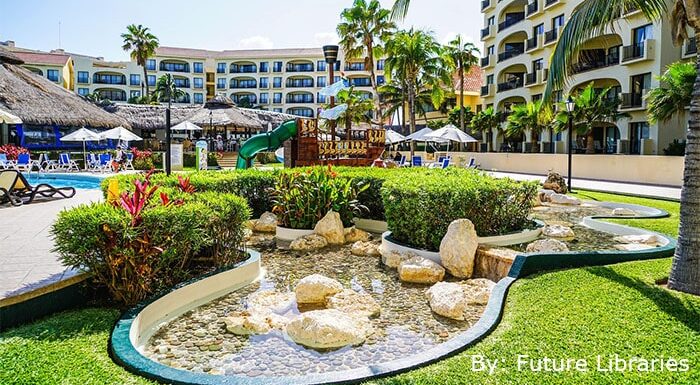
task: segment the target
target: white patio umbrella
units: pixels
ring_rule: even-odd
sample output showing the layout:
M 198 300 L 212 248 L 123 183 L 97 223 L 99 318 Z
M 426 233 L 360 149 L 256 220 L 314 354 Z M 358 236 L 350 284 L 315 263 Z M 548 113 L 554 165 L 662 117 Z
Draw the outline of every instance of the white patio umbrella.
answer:
M 386 144 L 390 144 L 391 145 L 409 140 L 406 137 L 395 131 L 390 129 L 389 129 L 387 130 L 386 131 L 385 138 Z
M 321 89 L 319 92 L 319 95 L 334 97 L 342 90 L 347 89 L 349 88 L 343 79 L 342 79 L 338 81 Z
M 448 142 L 448 148 L 447 152 L 449 153 L 449 146 L 451 142 L 466 143 L 475 142 L 479 141 L 462 131 L 452 124 L 449 124 L 441 128 L 430 133 L 425 134 L 423 138 L 432 139 L 439 139 Z
M 430 127 L 426 127 L 414 133 L 407 136 L 408 140 L 416 142 L 427 142 L 429 141 L 441 143 L 446 143 L 446 139 L 436 138 L 425 137 L 429 134 L 434 132 Z
M 143 140 L 143 139 L 127 129 L 120 126 L 100 133 L 100 139 L 106 139 L 119 140 L 120 142 L 139 141 Z
M 188 121 L 184 121 L 172 127 L 171 126 L 171 130 L 178 131 L 199 131 L 203 130 L 202 128 Z
M 21 124 L 23 123 L 21 119 L 15 115 L 12 114 L 6 111 L 0 109 L 0 123 L 13 124 Z
M 348 106 L 347 104 L 340 104 L 330 109 L 324 110 L 319 114 L 319 117 L 323 119 L 332 120 L 336 120 L 347 110 Z
M 83 147 L 84 167 L 87 168 L 86 150 L 85 143 L 88 141 L 97 141 L 101 140 L 100 135 L 90 130 L 83 127 L 67 135 L 60 138 L 60 141 L 73 142 L 83 142 Z

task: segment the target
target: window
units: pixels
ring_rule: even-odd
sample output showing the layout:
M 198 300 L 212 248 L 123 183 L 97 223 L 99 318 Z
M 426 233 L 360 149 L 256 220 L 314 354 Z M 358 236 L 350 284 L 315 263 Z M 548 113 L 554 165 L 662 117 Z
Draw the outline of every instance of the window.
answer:
M 126 92 L 121 90 L 101 90 L 96 92 L 100 93 L 99 94 L 101 98 L 110 100 L 111 101 L 126 101 Z
M 218 78 L 217 81 L 217 89 L 225 89 L 226 87 L 226 79 L 224 78 Z
M 376 77 L 377 85 L 383 85 L 385 82 L 385 76 L 383 75 L 379 75 Z
M 274 77 L 273 80 L 273 88 L 281 88 L 282 84 L 282 77 Z
M 341 62 L 339 61 L 337 61 L 334 66 L 334 70 L 337 71 L 339 71 L 341 67 Z
M 326 76 L 318 76 L 317 79 L 317 86 L 320 87 L 325 87 L 326 85 Z
M 653 24 L 649 24 L 644 26 L 633 29 L 633 39 L 635 45 L 642 45 L 648 39 L 653 39 Z
M 269 62 L 260 62 L 260 72 L 266 73 L 269 72 Z
M 490 55 L 494 55 L 495 53 L 495 47 L 496 46 L 492 45 L 487 48 L 487 53 L 490 57 Z
M 267 93 L 260 93 L 260 103 L 263 104 L 268 104 L 269 102 L 269 94 Z
M 282 93 L 277 92 L 273 94 L 273 103 L 277 103 L 276 104 L 282 103 Z
M 533 37 L 536 37 L 540 35 L 544 34 L 544 24 L 540 24 L 534 27 L 533 28 Z
M 541 59 L 534 60 L 532 63 L 532 68 L 533 72 L 543 69 L 543 59 L 539 58 Z
M 532 102 L 537 102 L 541 100 L 542 98 L 542 94 L 534 94 L 536 95 L 532 95 Z
M 216 72 L 221 74 L 226 72 L 226 63 L 217 63 L 217 70 Z
M 552 19 L 552 29 L 556 30 L 557 29 L 564 26 L 564 15 L 562 14 Z
M 59 78 L 59 71 L 57 70 L 50 69 L 48 70 L 47 71 L 47 78 L 52 81 L 55 82 L 57 82 Z
M 495 24 L 495 16 L 490 16 L 492 17 L 489 17 L 487 21 L 487 25 L 490 26 Z
M 149 86 L 155 86 L 156 84 L 156 76 L 154 75 L 148 75 L 147 78 L 147 82 Z
M 77 74 L 77 82 L 82 84 L 86 84 L 89 83 L 89 73 L 86 71 L 78 71 Z
M 193 65 L 193 72 L 196 73 L 203 73 L 203 63 L 199 62 L 194 62 Z
M 139 74 L 131 74 L 130 77 L 130 85 L 135 86 L 137 86 L 141 85 L 141 81 L 140 76 Z
M 202 89 L 203 87 L 204 81 L 203 83 L 203 78 L 199 78 L 195 77 L 194 79 L 193 77 L 193 87 L 196 89 Z
M 203 104 L 204 102 L 204 98 L 202 93 L 194 93 L 193 95 L 193 99 L 195 104 Z
M 649 90 L 651 87 L 651 73 L 647 73 L 645 74 L 637 75 L 630 77 L 631 83 L 631 88 L 632 94 L 641 95 L 643 94 L 644 90 Z
M 141 92 L 137 90 L 133 90 L 131 91 L 130 92 L 130 98 L 137 98 L 141 96 Z
M 281 108 L 273 108 L 273 112 L 282 113 L 283 111 L 283 109 Z
M 649 126 L 648 122 L 634 122 L 630 124 L 630 137 L 631 141 L 630 146 L 630 154 L 634 154 L 638 155 L 642 153 L 642 140 L 650 138 L 650 133 Z
M 267 77 L 261 77 L 260 80 L 260 88 L 263 89 L 269 88 L 269 78 Z
M 87 96 L 90 92 L 89 93 L 89 88 L 78 88 L 78 94 L 82 96 Z
M 327 69 L 327 63 L 323 60 L 318 60 L 317 63 L 317 70 L 320 71 L 326 71 Z
M 494 76 L 495 75 L 491 74 L 486 77 L 486 83 L 487 85 L 494 84 Z
M 282 72 L 283 61 L 275 61 L 273 65 L 273 72 Z
M 333 83 L 335 83 L 341 80 L 341 77 L 339 76 L 334 76 L 333 81 Z
M 385 64 L 385 59 L 381 59 L 377 61 L 377 70 L 384 70 Z
M 152 71 L 156 70 L 156 60 L 154 59 L 147 59 L 146 64 L 146 69 Z
M 317 93 L 317 102 L 320 103 L 326 103 L 326 96 L 319 93 Z

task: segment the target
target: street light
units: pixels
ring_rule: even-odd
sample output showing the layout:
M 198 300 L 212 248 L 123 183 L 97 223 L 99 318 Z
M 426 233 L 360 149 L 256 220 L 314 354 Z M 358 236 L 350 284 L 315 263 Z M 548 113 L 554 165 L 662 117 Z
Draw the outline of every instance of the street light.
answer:
M 324 55 L 325 61 L 328 65 L 328 70 L 329 75 L 328 85 L 333 84 L 334 78 L 334 67 L 338 57 L 339 46 L 335 45 L 326 45 L 322 47 Z M 336 121 L 331 119 L 330 123 L 331 133 L 331 139 L 335 138 Z M 330 108 L 335 107 L 335 96 L 330 96 L 329 100 L 329 104 Z
M 565 103 L 568 116 L 568 189 L 570 193 L 572 190 L 572 147 L 573 125 L 573 117 L 572 115 L 575 109 L 575 103 L 570 95 Z

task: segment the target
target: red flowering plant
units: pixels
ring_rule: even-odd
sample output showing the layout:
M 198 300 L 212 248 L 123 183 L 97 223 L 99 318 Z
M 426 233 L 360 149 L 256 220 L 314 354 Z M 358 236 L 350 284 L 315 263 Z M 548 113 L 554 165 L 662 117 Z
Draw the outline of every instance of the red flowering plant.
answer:
M 7 145 L 0 146 L 0 154 L 6 154 L 8 160 L 17 160 L 19 154 L 28 153 L 29 153 L 29 150 L 25 148 L 13 145 L 14 144 L 5 144 Z

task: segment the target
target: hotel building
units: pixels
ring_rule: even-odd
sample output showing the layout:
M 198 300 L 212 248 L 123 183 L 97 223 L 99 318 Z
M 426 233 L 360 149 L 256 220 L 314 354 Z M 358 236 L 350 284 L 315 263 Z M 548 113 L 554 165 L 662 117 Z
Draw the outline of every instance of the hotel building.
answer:
M 696 52 L 695 38 L 680 47 L 673 46 L 669 22 L 650 23 L 640 11 L 633 11 L 621 16 L 614 29 L 585 43 L 571 67 L 566 89 L 555 91 L 555 101 L 562 101 L 571 92 L 575 92 L 593 82 L 594 86 L 601 89 L 612 87 L 610 97 L 618 96 L 622 102 L 620 111 L 629 114 L 630 118 L 623 118 L 615 124 L 600 124 L 594 128 L 594 146 L 597 153 L 606 153 L 662 155 L 664 149 L 675 139 L 684 139 L 685 121 L 683 117 L 666 122 L 651 124 L 647 120 L 645 95 L 651 89 L 659 86 L 658 76 L 673 62 L 693 57 Z M 485 49 L 481 64 L 484 71 L 484 81 L 481 91 L 484 107 L 490 106 L 507 114 L 512 105 L 540 100 L 544 91 L 548 74 L 549 60 L 564 25 L 581 0 L 480 0 L 484 19 L 484 27 L 480 33 Z M 559 153 L 566 152 L 567 133 L 555 133 L 547 131 L 538 138 L 529 133 L 508 150 L 528 152 L 533 151 Z M 487 136 L 484 148 L 490 151 L 504 150 L 504 138 L 497 128 Z M 585 147 L 584 138 L 577 138 L 576 147 Z

